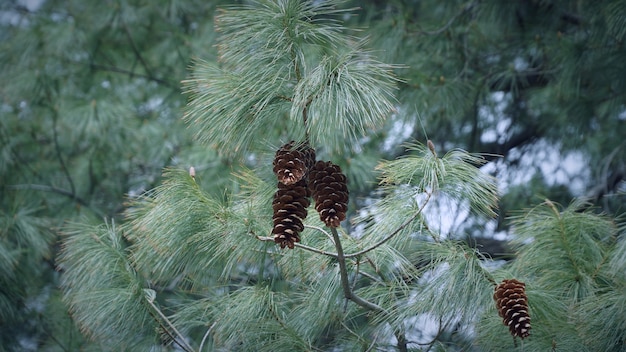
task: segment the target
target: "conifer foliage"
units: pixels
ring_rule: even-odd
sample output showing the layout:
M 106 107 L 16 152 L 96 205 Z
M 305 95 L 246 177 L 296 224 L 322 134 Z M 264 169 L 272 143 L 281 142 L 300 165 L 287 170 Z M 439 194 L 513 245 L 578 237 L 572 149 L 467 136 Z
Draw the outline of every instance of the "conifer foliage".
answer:
M 159 186 L 129 201 L 122 226 L 66 226 L 60 263 L 65 300 L 82 331 L 100 344 L 119 349 L 163 350 L 159 335 L 183 351 L 312 351 L 507 350 L 535 350 L 607 347 L 616 351 L 626 340 L 624 321 L 617 316 L 626 304 L 618 289 L 626 286 L 622 269 L 626 256 L 622 228 L 579 202 L 566 207 L 548 201 L 514 218 L 516 259 L 506 264 L 496 263 L 461 239 L 461 234 L 443 233 L 441 209 L 460 208 L 475 225 L 493 221 L 498 203 L 497 181 L 480 169 L 486 157 L 459 149 L 437 152 L 437 141 L 407 143 L 402 157 L 380 163 L 366 172 L 380 176 L 377 188 L 349 206 L 348 180 L 358 177 L 347 154 L 356 154 L 371 136 L 379 138 L 380 128 L 395 111 L 394 88 L 398 81 L 392 71 L 402 68 L 380 62 L 367 48 L 369 43 L 344 26 L 340 19 L 350 18 L 341 1 L 260 0 L 221 9 L 216 19 L 217 62 L 197 61 L 182 86 L 189 99 L 183 118 L 195 132 L 200 147 L 240 163 L 228 185 L 217 194 L 204 189 L 203 180 L 211 168 L 167 169 Z M 614 319 L 586 319 L 597 312 L 608 312 Z M 589 323 L 592 327 L 586 331 L 608 331 L 601 335 L 580 332 Z M 313 198 L 318 216 L 307 216 Z M 292 141 L 270 151 L 267 147 L 279 141 Z M 515 337 L 521 337 L 523 345 L 516 347 Z

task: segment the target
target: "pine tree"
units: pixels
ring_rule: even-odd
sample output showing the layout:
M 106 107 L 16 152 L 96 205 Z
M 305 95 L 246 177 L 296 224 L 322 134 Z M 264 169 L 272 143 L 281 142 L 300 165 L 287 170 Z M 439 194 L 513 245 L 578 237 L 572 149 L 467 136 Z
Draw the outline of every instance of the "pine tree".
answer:
M 624 144 L 624 2 L 613 0 L 586 2 L 528 1 L 327 1 L 259 0 L 213 12 L 219 2 L 166 0 L 89 2 L 48 0 L 42 2 L 6 1 L 0 7 L 0 350 L 409 350 L 544 351 L 549 350 L 622 351 L 625 344 L 625 253 L 623 217 L 625 161 Z M 328 166 L 319 204 L 302 189 L 311 183 L 314 162 Z M 283 183 L 274 170 L 278 154 L 280 168 L 298 171 L 299 189 Z M 290 141 L 303 154 L 278 153 Z M 282 242 L 279 224 L 294 230 Z M 516 283 L 511 291 L 499 291 L 501 282 Z M 179 111 L 188 98 L 183 124 Z
M 337 19 L 346 13 L 336 2 L 266 1 L 222 9 L 216 19 L 219 36 L 217 63 L 197 61 L 191 78 L 182 83 L 190 97 L 185 117 L 200 141 L 233 159 L 254 155 L 259 161 L 256 168 L 240 169 L 233 174 L 235 187 L 222 197 L 208 193 L 202 186 L 203 173 L 176 168 L 166 170 L 162 184 L 130 204 L 124 226 L 68 228 L 61 258 L 65 299 L 82 330 L 113 349 L 161 344 L 175 344 L 184 350 L 363 350 L 456 349 L 503 350 L 590 349 L 619 350 L 625 341 L 623 311 L 623 276 L 624 240 L 618 240 L 621 231 L 610 218 L 595 214 L 580 202 L 562 209 L 549 200 L 515 218 L 517 259 L 500 268 L 480 252 L 430 226 L 432 212 L 443 202 L 467 209 L 478 219 L 495 217 L 498 200 L 496 180 L 476 167 L 486 162 L 484 156 L 456 149 L 441 154 L 432 140 L 407 144 L 404 157 L 378 163 L 379 186 L 369 205 L 354 209 L 354 198 L 348 203 L 349 221 L 340 224 L 291 209 L 278 223 L 297 221 L 297 240 L 275 243 L 276 213 L 286 207 L 275 197 L 308 198 L 307 191 L 292 191 L 297 183 L 276 181 L 272 162 L 290 140 L 309 144 L 329 175 L 339 174 L 333 163 L 345 163 L 346 150 L 357 150 L 365 137 L 376 132 L 393 109 L 394 66 L 381 63 L 367 49 L 367 42 L 354 37 Z M 497 294 L 522 307 L 506 308 L 492 299 L 502 280 L 525 283 L 522 302 L 510 293 Z M 528 313 L 533 330 L 510 334 L 496 308 L 504 314 Z M 418 335 L 426 331 L 425 320 L 435 327 L 434 338 L 425 341 Z M 601 312 L 611 312 L 611 319 L 592 318 Z M 505 315 L 505 322 L 522 322 L 517 316 Z M 303 174 L 316 179 L 311 167 Z M 310 202 L 298 202 L 304 209 Z M 331 187 L 341 194 L 344 188 Z
M 121 221 L 126 196 L 142 193 L 158 184 L 163 167 L 192 160 L 200 171 L 209 168 L 216 175 L 229 175 L 228 165 L 215 167 L 215 153 L 194 149 L 185 126 L 180 120 L 178 112 L 185 102 L 181 96 L 179 83 L 185 76 L 190 56 L 206 53 L 204 46 L 214 35 L 212 23 L 204 21 L 212 16 L 216 2 L 190 1 L 127 2 L 113 1 L 96 2 L 47 0 L 43 1 L 1 1 L 0 6 L 0 344 L 0 350 L 18 351 L 94 349 L 99 347 L 82 338 L 61 299 L 56 258 L 59 248 L 61 228 L 67 223 L 102 224 L 103 219 Z M 216 183 L 224 178 L 214 177 Z

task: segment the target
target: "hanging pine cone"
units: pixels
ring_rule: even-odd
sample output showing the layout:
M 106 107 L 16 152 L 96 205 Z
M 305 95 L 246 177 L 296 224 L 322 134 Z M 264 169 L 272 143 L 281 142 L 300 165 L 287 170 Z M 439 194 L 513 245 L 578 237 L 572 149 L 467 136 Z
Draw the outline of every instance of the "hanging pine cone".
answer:
M 349 192 L 348 192 L 346 175 L 342 174 L 340 167 L 330 162 L 318 161 L 310 171 L 309 176 L 309 188 L 311 189 L 313 197 L 315 201 L 315 207 L 319 214 L 321 220 L 329 227 L 339 227 L 341 222 L 346 218 L 347 205 Z
M 528 311 L 528 301 L 525 292 L 525 284 L 514 279 L 504 280 L 500 284 L 496 286 L 494 296 L 499 315 L 503 318 L 503 323 L 508 326 L 511 334 L 515 337 L 525 338 L 529 336 L 531 327 L 530 322 L 530 317 Z
M 286 185 L 290 185 L 295 183 L 304 178 L 314 163 L 315 159 L 315 150 L 309 147 L 306 143 L 296 147 L 294 141 L 291 141 L 277 150 L 273 163 L 273 170 L 280 182 Z
M 291 185 L 286 185 L 280 182 L 278 184 L 278 189 L 275 193 L 273 201 L 273 228 L 272 232 L 275 243 L 280 244 L 281 249 L 286 247 L 293 249 L 296 242 L 300 241 L 299 233 L 304 229 L 302 221 L 307 217 L 307 209 L 310 204 L 309 198 L 310 194 L 305 180 L 301 180 Z

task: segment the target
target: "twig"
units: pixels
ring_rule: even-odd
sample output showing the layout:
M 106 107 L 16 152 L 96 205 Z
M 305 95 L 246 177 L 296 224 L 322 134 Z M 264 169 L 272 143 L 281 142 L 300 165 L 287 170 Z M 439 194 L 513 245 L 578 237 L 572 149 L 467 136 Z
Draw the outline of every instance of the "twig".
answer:
M 75 186 L 72 178 L 66 165 L 61 153 L 60 146 L 58 142 L 57 119 L 57 112 L 54 107 L 53 118 L 53 138 L 55 149 L 61 168 L 67 179 L 71 189 L 71 195 L 74 199 L 76 197 Z
M 308 225 L 304 225 L 305 228 L 308 228 L 317 230 L 321 232 L 327 236 L 331 241 L 335 245 L 334 240 L 331 234 L 330 234 L 322 228 L 320 227 Z
M 440 317 L 439 320 L 438 329 L 437 333 L 431 341 L 427 343 L 416 343 L 419 345 L 428 346 L 426 352 L 429 352 L 434 345 L 435 343 L 440 337 L 442 333 L 447 326 L 447 324 L 444 325 L 442 321 L 444 319 Z
M 122 24 L 123 24 L 124 31 L 129 40 L 132 49 L 136 57 L 137 58 L 149 77 L 153 77 L 151 70 L 144 59 L 134 40 L 126 23 L 123 20 Z
M 174 338 L 173 341 L 181 347 L 184 351 L 189 352 L 194 352 L 193 348 L 187 343 L 185 339 L 182 335 L 170 321 L 161 311 L 150 299 L 146 299 L 146 300 L 154 310 L 158 314 L 160 318 L 164 320 L 168 327 L 175 333 L 177 338 Z M 166 328 L 166 331 L 169 336 L 169 332 Z
M 204 335 L 202 339 L 199 347 L 198 352 L 201 352 L 203 348 L 205 342 L 209 335 L 211 331 L 214 327 L 216 324 L 216 322 L 213 322 Z
M 396 337 L 398 342 L 398 350 L 401 352 L 406 352 L 408 351 L 407 344 L 408 342 L 403 332 L 399 331 L 397 331 L 393 333 Z
M 472 9 L 473 5 L 474 7 L 474 2 L 471 2 L 463 7 L 459 13 L 458 13 L 454 16 L 442 27 L 436 30 L 432 31 L 425 31 L 420 29 L 418 33 L 429 35 L 436 35 L 440 34 L 450 28 L 453 23 L 461 16 L 465 13 Z
M 405 228 L 419 216 L 422 212 L 424 208 L 428 203 L 432 193 L 427 193 L 427 197 L 424 202 L 415 214 L 402 224 L 395 230 L 385 238 L 371 246 L 367 248 L 357 252 L 345 255 L 345 258 L 351 258 L 359 256 L 364 254 L 380 246 L 392 238 L 401 231 Z
M 90 64 L 91 68 L 99 70 L 113 72 L 127 75 L 132 78 L 144 78 L 150 81 L 161 84 L 169 88 L 175 89 L 176 85 L 166 80 L 159 78 L 146 74 L 137 73 L 133 71 L 131 71 L 113 66 L 110 66 L 92 63 Z
M 337 254 L 335 253 L 330 252 L 322 250 L 302 244 L 296 242 L 294 245 L 299 248 L 313 252 L 323 255 L 329 256 L 335 258 L 337 258 Z M 271 242 L 275 241 L 273 237 L 255 236 L 258 240 L 263 241 L 267 241 Z
M 363 307 L 370 310 L 388 315 L 388 311 L 374 303 L 366 300 L 353 293 L 350 287 L 350 283 L 348 277 L 346 263 L 346 258 L 344 255 L 342 246 L 336 228 L 331 228 L 331 232 L 335 241 L 335 245 L 337 252 L 337 260 L 339 265 L 341 282 L 345 297 L 350 300 Z
M 100 212 L 99 210 L 92 208 L 88 202 L 81 198 L 77 196 L 71 191 L 51 186 L 46 185 L 34 184 L 19 184 L 15 185 L 9 185 L 8 188 L 13 189 L 26 189 L 42 191 L 47 192 L 51 192 L 66 196 L 72 199 L 81 205 L 92 211 L 92 212 L 100 217 L 104 217 L 104 213 Z

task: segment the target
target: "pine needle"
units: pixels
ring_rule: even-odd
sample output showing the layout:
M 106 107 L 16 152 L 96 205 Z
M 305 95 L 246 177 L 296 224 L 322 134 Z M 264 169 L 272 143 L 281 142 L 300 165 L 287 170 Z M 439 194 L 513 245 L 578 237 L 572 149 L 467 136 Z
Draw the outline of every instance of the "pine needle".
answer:
M 124 349 L 134 347 L 126 344 L 132 341 L 137 345 L 153 342 L 157 325 L 151 316 L 148 306 L 143 301 L 142 281 L 136 274 L 129 261 L 123 239 L 118 229 L 113 223 L 94 226 L 82 224 L 72 224 L 65 228 L 65 240 L 59 259 L 60 267 L 65 271 L 61 281 L 65 292 L 64 299 L 68 304 L 73 317 L 83 332 L 87 335 L 107 343 L 111 348 Z

